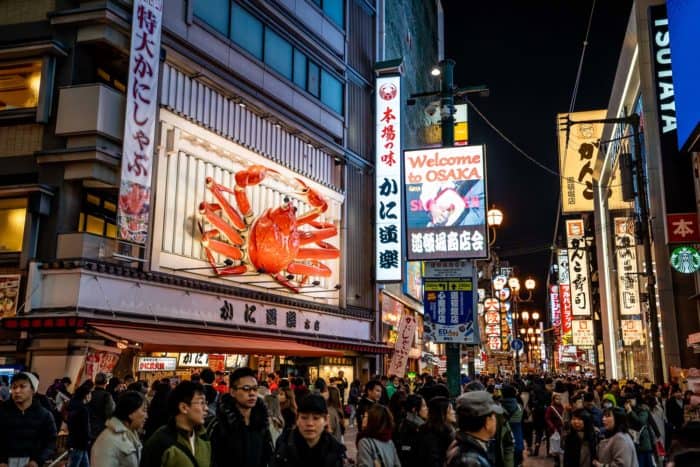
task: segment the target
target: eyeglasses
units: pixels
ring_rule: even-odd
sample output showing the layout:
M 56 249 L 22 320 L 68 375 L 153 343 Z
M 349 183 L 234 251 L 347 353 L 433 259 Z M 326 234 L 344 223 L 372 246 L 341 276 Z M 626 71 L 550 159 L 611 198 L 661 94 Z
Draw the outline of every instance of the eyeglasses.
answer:
M 257 392 L 259 387 L 260 386 L 243 385 L 245 386 L 238 386 L 234 389 L 239 390 L 246 392 Z

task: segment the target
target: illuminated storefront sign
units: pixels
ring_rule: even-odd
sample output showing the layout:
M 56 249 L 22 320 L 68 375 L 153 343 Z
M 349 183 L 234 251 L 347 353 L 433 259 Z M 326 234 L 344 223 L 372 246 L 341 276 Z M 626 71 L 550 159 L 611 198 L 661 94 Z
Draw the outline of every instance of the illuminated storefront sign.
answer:
M 178 366 L 183 367 L 200 367 L 204 368 L 209 367 L 209 354 L 205 353 L 180 353 L 178 360 Z
M 594 333 L 593 320 L 577 319 L 572 321 L 572 326 L 573 344 L 577 346 L 586 347 L 593 347 L 595 342 Z
M 700 253 L 695 248 L 687 246 L 682 246 L 674 249 L 671 255 L 670 260 L 672 267 L 677 271 L 684 274 L 692 274 L 700 270 Z
M 592 123 L 571 125 L 568 130 L 566 125 L 567 117 L 571 122 L 601 119 L 606 118 L 607 110 L 598 110 L 565 114 L 558 114 L 559 130 L 559 154 L 560 172 L 562 176 L 561 184 L 562 212 L 566 213 L 589 212 L 594 211 L 593 200 L 593 180 L 596 155 L 599 149 L 599 142 L 604 125 L 600 123 Z M 626 209 L 631 205 L 623 201 L 622 196 L 621 185 L 617 183 L 611 187 L 608 203 L 609 209 Z M 619 168 L 617 168 L 613 179 L 620 180 Z
M 552 325 L 555 329 L 561 326 L 561 309 L 559 291 L 559 287 L 556 285 L 552 285 L 550 288 L 550 296 L 551 318 Z
M 401 281 L 403 264 L 402 255 L 402 240 L 403 236 L 401 178 L 402 163 L 401 132 L 401 76 L 383 76 L 376 79 L 376 139 L 376 185 L 375 189 L 376 209 L 376 229 L 375 233 L 376 255 L 376 281 Z
M 409 259 L 421 260 L 438 259 L 469 259 L 488 257 L 488 234 L 485 221 L 486 203 L 486 185 L 484 151 L 484 146 L 466 146 L 460 147 L 406 151 L 405 185 L 406 189 L 407 254 Z
M 569 276 L 572 311 L 574 317 L 582 316 L 586 317 L 591 315 L 590 278 L 588 264 L 588 255 L 586 244 L 584 226 L 583 220 L 578 219 L 574 220 L 566 220 L 566 226 L 569 261 Z
M 121 175 L 117 220 L 119 238 L 125 241 L 142 245 L 147 243 L 151 193 L 152 161 L 154 153 L 154 135 L 158 102 L 158 73 L 161 54 L 160 49 L 161 38 L 162 0 L 134 0 L 133 5 L 131 40 L 123 146 L 122 150 Z
M 443 343 L 479 344 L 478 327 L 474 325 L 474 307 L 473 284 L 472 277 L 468 278 L 436 279 L 426 279 L 424 285 L 424 317 L 425 337 L 432 342 Z
M 137 364 L 137 372 L 175 371 L 177 369 L 177 359 L 174 357 L 139 357 Z
M 641 309 L 636 243 L 634 232 L 634 218 L 614 218 L 615 232 L 615 244 L 616 250 L 619 305 L 619 310 L 621 315 L 640 315 Z

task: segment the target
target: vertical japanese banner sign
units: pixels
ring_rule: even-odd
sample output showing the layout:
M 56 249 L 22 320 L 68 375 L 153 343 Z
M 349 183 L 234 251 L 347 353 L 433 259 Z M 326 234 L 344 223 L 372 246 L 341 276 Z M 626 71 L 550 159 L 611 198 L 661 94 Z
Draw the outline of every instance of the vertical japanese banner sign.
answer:
M 596 154 L 599 149 L 600 140 L 604 125 L 600 123 L 583 123 L 571 125 L 567 131 L 566 121 L 577 122 L 606 118 L 607 110 L 598 110 L 563 114 L 558 114 L 559 133 L 558 137 L 562 198 L 562 213 L 590 212 L 594 211 L 593 198 L 593 179 Z M 621 183 L 613 183 L 609 194 L 608 205 L 609 209 L 625 209 L 630 207 L 630 203 L 624 202 L 622 198 Z M 615 172 L 613 179 L 620 180 L 619 166 Z
M 561 308 L 560 301 L 559 286 L 553 284 L 550 288 L 550 296 L 551 318 L 551 322 L 554 329 L 560 328 L 561 324 Z
M 402 170 L 401 143 L 401 78 L 397 75 L 379 77 L 376 81 L 376 187 L 375 191 L 376 207 L 376 232 L 375 236 L 376 252 L 376 281 L 401 281 L 403 264 L 402 253 L 402 215 L 403 211 L 401 181 Z
M 488 257 L 488 235 L 485 215 L 487 207 L 484 150 L 484 146 L 465 146 L 461 147 L 425 149 L 405 152 L 405 167 L 407 251 L 408 260 L 461 259 L 476 259 Z
M 408 360 L 409 352 L 413 344 L 417 324 L 415 317 L 408 313 L 404 313 L 398 328 L 397 339 L 387 375 L 395 375 L 402 377 L 405 373 Z
M 485 333 L 488 344 L 488 348 L 491 350 L 500 350 L 501 344 L 500 336 L 501 332 L 500 321 L 501 323 L 500 308 L 500 301 L 496 298 L 486 298 L 484 301 L 484 311 Z
M 570 345 L 572 340 L 571 328 L 572 314 L 572 309 L 570 289 L 569 262 L 568 251 L 565 249 L 559 249 L 558 254 L 559 288 L 561 312 L 561 333 L 563 345 Z
M 640 295 L 636 243 L 633 218 L 623 217 L 621 218 L 614 218 L 615 246 L 619 308 L 621 319 L 622 336 L 624 345 L 630 345 L 637 340 L 643 341 Z
M 151 179 L 157 104 L 158 78 L 161 36 L 162 0 L 134 0 L 133 4 L 132 27 L 124 134 L 121 177 L 117 219 L 120 240 L 143 245 L 147 242 L 149 218 L 149 205 L 151 194 Z
M 569 266 L 569 275 L 572 313 L 573 317 L 572 326 L 572 332 L 573 344 L 577 346 L 593 346 L 593 329 L 591 317 L 592 310 L 591 303 L 590 281 L 584 224 L 582 219 L 566 220 L 566 226 Z

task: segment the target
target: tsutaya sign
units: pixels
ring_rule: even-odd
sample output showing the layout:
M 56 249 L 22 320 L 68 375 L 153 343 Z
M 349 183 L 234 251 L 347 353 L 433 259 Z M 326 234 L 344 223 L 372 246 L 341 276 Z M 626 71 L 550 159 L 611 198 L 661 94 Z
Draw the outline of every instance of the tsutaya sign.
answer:
M 376 183 L 375 188 L 376 210 L 376 281 L 401 281 L 403 264 L 402 253 L 402 208 L 401 173 L 402 169 L 401 134 L 401 77 L 397 75 L 379 77 L 376 81 L 376 131 L 375 135 L 376 153 Z
M 485 214 L 486 210 L 486 188 L 484 146 L 466 146 L 462 147 L 440 148 L 406 151 L 405 185 L 406 189 L 407 256 L 409 260 L 454 259 L 475 259 L 488 257 L 488 243 Z
M 593 179 L 596 154 L 599 149 L 600 139 L 603 129 L 603 123 L 584 123 L 571 125 L 567 131 L 565 122 L 567 118 L 572 122 L 605 119 L 607 110 L 592 111 L 571 113 L 558 115 L 559 129 L 559 148 L 562 200 L 562 212 L 567 213 L 590 212 L 594 211 L 593 198 Z M 622 200 L 621 183 L 613 183 L 609 193 L 608 206 L 609 210 L 629 208 L 629 204 Z M 620 180 L 619 166 L 615 172 L 614 179 Z
M 156 119 L 161 33 L 161 24 L 163 4 L 162 0 L 133 0 L 133 6 L 131 40 L 122 159 L 121 178 L 117 218 L 119 239 L 141 245 L 147 244 L 151 191 L 152 162 L 154 151 L 154 134 Z

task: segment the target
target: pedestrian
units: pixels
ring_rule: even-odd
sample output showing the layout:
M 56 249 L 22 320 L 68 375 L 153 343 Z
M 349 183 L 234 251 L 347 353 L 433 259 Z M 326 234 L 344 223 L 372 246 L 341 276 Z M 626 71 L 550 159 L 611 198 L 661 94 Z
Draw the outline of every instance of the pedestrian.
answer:
M 560 395 L 557 393 L 553 393 L 552 397 L 552 401 L 550 405 L 546 410 L 545 415 L 545 419 L 549 443 L 548 444 L 548 454 L 554 458 L 555 467 L 560 465 L 560 448 L 564 424 L 564 407 L 560 401 Z
M 273 446 L 269 425 L 268 412 L 263 400 L 258 398 L 258 386 L 254 371 L 247 367 L 240 367 L 230 374 L 229 381 L 229 393 L 221 396 L 219 405 L 217 409 L 217 416 L 208 428 L 213 450 L 214 464 L 218 466 L 228 465 L 235 460 L 236 465 L 240 467 L 255 467 L 266 466 L 272 458 L 273 452 Z
M 171 391 L 169 381 L 164 383 L 161 379 L 155 386 L 155 393 L 148 407 L 148 417 L 145 423 L 144 430 L 144 440 L 148 440 L 158 429 L 166 424 L 170 416 L 168 406 L 168 398 Z
M 545 416 L 546 408 L 550 400 L 547 392 L 545 388 L 545 381 L 541 378 L 537 378 L 533 384 L 532 390 L 530 393 L 530 399 L 529 403 L 533 418 L 533 424 L 534 440 L 530 447 L 530 455 L 535 456 L 539 455 L 540 446 L 544 435 L 546 423 L 545 422 Z
M 488 450 L 489 457 L 495 466 L 500 467 L 514 467 L 515 461 L 514 436 L 506 419 L 505 410 L 496 414 L 496 432 L 494 442 L 489 443 Z M 466 385 L 466 390 L 470 392 L 487 392 L 482 384 L 476 380 Z M 492 386 L 496 386 L 493 382 Z
M 655 447 L 652 441 L 652 429 L 650 425 L 650 414 L 649 407 L 645 404 L 641 397 L 633 397 L 627 400 L 624 405 L 624 409 L 627 415 L 627 419 L 628 429 L 636 448 L 638 462 L 640 467 L 654 467 L 653 452 Z
M 563 458 L 563 465 L 566 467 L 593 467 L 592 463 L 596 455 L 597 439 L 591 414 L 585 409 L 577 409 L 572 412 L 570 424 L 571 429 L 564 439 L 563 444 L 564 451 Z
M 596 458 L 593 462 L 593 467 L 639 467 L 634 443 L 628 433 L 627 422 L 627 417 L 623 408 L 608 408 L 603 411 L 603 423 L 605 430 L 605 438 L 598 443 L 597 454 Z
M 595 428 L 599 430 L 602 429 L 602 410 L 595 405 L 595 396 L 593 392 L 586 392 L 583 397 L 583 405 L 584 409 L 590 413 L 592 422 Z
M 428 407 L 425 401 L 420 395 L 415 394 L 411 394 L 407 396 L 404 406 L 405 417 L 400 424 L 394 436 L 394 443 L 398 452 L 402 467 L 417 467 L 421 465 L 420 460 L 418 455 L 421 426 L 425 423 L 428 418 Z
M 346 396 L 346 392 L 349 386 L 348 381 L 344 374 L 344 370 L 339 370 L 338 375 L 336 381 L 336 385 L 340 392 L 342 405 L 345 406 Z
M 399 377 L 395 375 L 391 375 L 388 379 L 386 389 L 388 400 L 389 398 L 390 401 L 394 394 L 399 389 L 400 385 Z
M 143 429 L 147 416 L 146 400 L 142 394 L 134 391 L 127 391 L 120 396 L 112 415 L 107 421 L 103 430 L 95 441 L 92 447 L 90 461 L 91 467 L 138 467 L 141 459 L 142 444 L 138 433 Z
M 269 394 L 264 397 L 264 401 L 268 412 L 270 433 L 273 446 L 276 445 L 277 439 L 281 436 L 284 431 L 285 427 L 284 417 L 282 415 L 278 396 L 274 394 Z
M 343 443 L 343 436 L 345 432 L 345 420 L 340 397 L 340 393 L 337 387 L 333 386 L 329 386 L 327 391 L 328 397 L 326 400 L 327 404 L 329 421 L 328 422 L 329 431 L 338 442 Z
M 84 384 L 78 387 L 68 403 L 66 424 L 68 428 L 68 445 L 70 451 L 68 467 L 89 467 L 89 451 L 91 442 L 90 415 L 87 404 L 89 403 L 92 390 L 92 382 L 89 384 Z
M 360 381 L 356 379 L 350 385 L 348 396 L 348 404 L 350 407 L 350 413 L 349 418 L 351 427 L 355 425 L 357 406 L 359 402 L 361 395 L 361 385 Z
M 396 449 L 392 441 L 392 434 L 394 429 L 393 418 L 388 408 L 381 404 L 375 403 L 364 412 L 361 425 L 361 430 L 357 436 L 357 454 L 356 465 L 359 467 L 373 467 L 377 466 L 388 467 L 400 467 L 401 465 Z
M 358 402 L 356 413 L 356 419 L 358 428 L 362 428 L 362 420 L 365 412 L 373 405 L 379 402 L 382 396 L 383 390 L 381 383 L 377 380 L 369 380 L 365 386 L 365 392 Z
M 0 375 L 0 403 L 10 399 L 10 393 L 9 380 L 7 375 Z
M 212 465 L 211 446 L 203 426 L 207 410 L 206 401 L 202 385 L 188 381 L 182 381 L 170 391 L 167 404 L 170 417 L 168 423 L 160 428 L 148 439 L 144 445 L 140 467 L 208 467 Z
M 215 373 L 209 368 L 204 368 L 200 374 L 200 378 L 203 386 L 208 408 L 205 424 L 206 426 L 215 417 L 217 404 L 218 404 L 219 394 L 213 385 L 215 381 Z
M 682 430 L 685 423 L 684 413 L 685 405 L 683 398 L 683 394 L 679 386 L 674 386 L 671 390 L 671 397 L 666 402 L 666 416 L 668 423 L 668 428 L 666 436 L 669 442 L 665 445 L 670 447 L 672 444 L 671 440 L 677 439 Z
M 286 437 L 280 438 L 270 467 L 343 467 L 345 458 L 345 446 L 337 441 L 327 430 L 328 422 L 328 413 L 326 401 L 319 395 L 311 394 L 304 397 L 298 405 L 298 414 L 295 426 Z
M 284 426 L 285 431 L 289 431 L 294 428 L 297 416 L 297 407 L 294 393 L 290 386 L 281 386 L 278 393 L 278 397 L 285 427 Z
M 419 440 L 417 456 L 420 460 L 420 465 L 428 467 L 441 467 L 445 464 L 447 450 L 454 439 L 455 435 L 454 425 L 457 423 L 456 414 L 448 398 L 438 396 L 428 401 L 428 420 L 420 427 L 419 434 Z
M 517 466 L 521 465 L 523 461 L 523 456 L 524 444 L 522 423 L 523 419 L 523 411 L 517 399 L 517 391 L 515 387 L 507 384 L 502 386 L 502 395 L 501 404 L 504 409 L 504 416 L 511 429 L 513 435 L 514 447 L 514 465 Z
M 55 398 L 55 402 L 56 410 L 63 415 L 63 421 L 65 421 L 65 410 L 72 397 L 72 395 L 69 388 L 72 383 L 71 378 L 67 377 L 62 378 L 58 386 Z
M 90 436 L 91 440 L 96 440 L 105 427 L 105 423 L 112 415 L 115 408 L 115 402 L 109 393 L 106 389 L 107 381 L 107 376 L 103 373 L 98 373 L 94 379 L 95 386 L 92 392 L 88 406 L 90 417 L 90 427 L 91 431 Z
M 407 399 L 407 394 L 405 390 L 399 389 L 394 393 L 389 402 L 388 407 L 392 414 L 394 421 L 395 425 L 395 429 L 398 430 L 398 428 L 404 419 L 406 415 L 405 407 L 405 403 Z
M 11 385 L 11 399 L 0 405 L 0 465 L 12 467 L 41 467 L 55 451 L 56 439 L 56 426 L 50 412 L 41 406 L 33 397 L 38 388 L 39 380 L 32 374 L 24 371 L 14 375 Z
M 456 402 L 456 408 L 458 430 L 455 441 L 447 451 L 447 467 L 492 467 L 488 452 L 488 445 L 497 433 L 497 415 L 505 413 L 503 408 L 493 400 L 492 396 L 485 391 L 470 391 L 459 397 Z
M 107 392 L 109 392 L 112 397 L 113 401 L 116 403 L 119 395 L 122 391 L 122 383 L 120 379 L 116 376 L 112 376 L 109 380 L 106 388 Z

